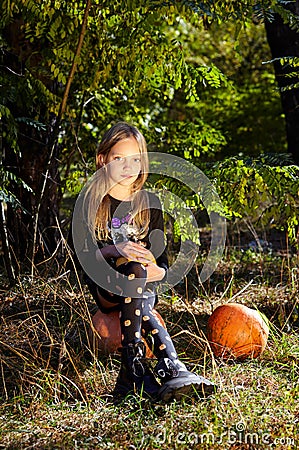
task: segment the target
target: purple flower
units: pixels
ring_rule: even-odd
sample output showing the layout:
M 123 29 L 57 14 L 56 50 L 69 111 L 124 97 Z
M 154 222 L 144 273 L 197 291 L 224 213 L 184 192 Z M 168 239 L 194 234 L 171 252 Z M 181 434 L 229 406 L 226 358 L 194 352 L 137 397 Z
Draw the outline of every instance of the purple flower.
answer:
M 121 222 L 119 218 L 113 218 L 112 221 L 112 227 L 115 228 L 119 228 L 121 226 Z

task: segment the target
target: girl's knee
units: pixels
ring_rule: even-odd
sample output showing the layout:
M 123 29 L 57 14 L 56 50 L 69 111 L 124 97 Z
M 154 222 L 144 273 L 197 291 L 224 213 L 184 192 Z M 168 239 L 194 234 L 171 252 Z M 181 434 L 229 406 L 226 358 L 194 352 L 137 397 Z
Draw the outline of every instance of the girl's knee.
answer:
M 133 275 L 137 278 L 146 278 L 147 273 L 145 268 L 141 263 L 133 261 L 129 262 L 125 265 L 125 275 L 129 276 L 130 275 L 135 274 Z

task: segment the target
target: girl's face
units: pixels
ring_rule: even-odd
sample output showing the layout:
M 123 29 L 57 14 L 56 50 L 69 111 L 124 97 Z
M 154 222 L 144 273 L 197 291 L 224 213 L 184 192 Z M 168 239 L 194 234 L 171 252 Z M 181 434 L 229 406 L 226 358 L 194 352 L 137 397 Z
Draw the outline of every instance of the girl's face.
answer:
M 118 185 L 125 189 L 129 190 L 132 185 L 136 181 L 141 170 L 141 157 L 138 144 L 134 137 L 129 137 L 131 138 L 124 139 L 115 144 L 111 149 L 106 160 L 101 162 L 108 164 L 108 174 L 113 186 Z

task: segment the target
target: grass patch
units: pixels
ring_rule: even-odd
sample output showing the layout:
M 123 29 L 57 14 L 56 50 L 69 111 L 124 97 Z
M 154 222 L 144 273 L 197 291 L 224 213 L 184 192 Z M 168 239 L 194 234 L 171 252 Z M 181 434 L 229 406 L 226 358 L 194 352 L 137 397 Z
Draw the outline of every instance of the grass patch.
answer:
M 95 354 L 90 329 L 91 318 L 96 308 L 89 294 L 64 277 L 54 280 L 37 278 L 33 280 L 23 277 L 13 289 L 2 290 L 0 309 L 1 318 L 0 335 L 0 448 L 11 449 L 157 449 L 181 448 L 246 449 L 260 448 L 299 449 L 299 387 L 298 383 L 299 365 L 298 306 L 298 257 L 268 256 L 261 265 L 260 257 L 248 254 L 233 252 L 228 254 L 211 279 L 202 287 L 198 282 L 196 267 L 176 290 L 161 297 L 158 308 L 166 322 L 182 359 L 195 371 L 206 376 L 219 386 L 217 393 L 208 400 L 195 399 L 163 405 L 136 398 L 132 398 L 117 406 L 113 405 L 110 395 L 119 369 L 119 359 L 117 355 L 106 357 Z M 270 336 L 266 350 L 259 358 L 242 362 L 217 360 L 211 354 L 205 336 L 206 321 L 214 308 L 231 300 L 261 309 L 270 321 Z

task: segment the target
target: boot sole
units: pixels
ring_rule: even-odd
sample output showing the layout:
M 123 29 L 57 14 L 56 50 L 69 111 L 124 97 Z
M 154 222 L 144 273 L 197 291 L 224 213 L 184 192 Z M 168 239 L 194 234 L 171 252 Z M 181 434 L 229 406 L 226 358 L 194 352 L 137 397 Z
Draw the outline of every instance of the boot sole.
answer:
M 155 400 L 158 398 L 158 394 L 161 387 L 158 383 L 154 386 L 152 387 L 151 385 L 151 390 L 147 389 L 146 390 L 146 385 L 142 384 L 141 386 L 134 386 L 121 385 L 117 383 L 112 393 L 113 398 L 117 401 L 122 400 L 128 396 L 141 396 L 142 398 L 146 398 L 151 400 Z M 155 389 L 152 388 L 154 387 Z
M 168 402 L 175 399 L 178 400 L 182 399 L 184 397 L 190 397 L 199 396 L 204 398 L 213 394 L 216 392 L 216 386 L 203 378 L 200 380 L 198 376 L 181 378 L 174 378 L 164 383 L 160 390 L 158 394 L 160 399 L 164 402 Z

